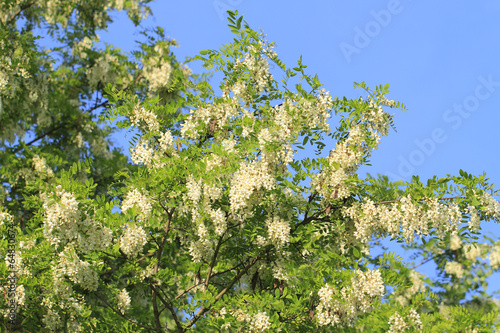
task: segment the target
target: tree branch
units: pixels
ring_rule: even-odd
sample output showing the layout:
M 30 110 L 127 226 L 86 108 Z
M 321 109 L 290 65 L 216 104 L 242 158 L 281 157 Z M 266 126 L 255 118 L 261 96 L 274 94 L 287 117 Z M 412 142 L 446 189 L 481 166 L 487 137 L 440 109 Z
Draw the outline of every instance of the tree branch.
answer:
M 104 304 L 117 314 L 119 315 L 128 321 L 140 327 L 153 331 L 155 331 L 155 328 L 143 325 L 129 318 L 124 315 L 119 311 L 112 306 L 102 297 L 97 293 L 95 293 L 96 297 L 100 299 Z
M 400 199 L 396 199 L 398 200 L 381 201 L 383 202 L 373 203 L 376 205 L 391 203 L 401 202 L 400 201 Z M 455 199 L 460 197 L 458 196 L 453 196 L 455 197 L 439 198 L 437 199 L 439 200 L 450 200 Z
M 177 327 L 179 332 L 183 332 L 184 330 L 182 324 L 178 318 L 178 317 L 173 306 L 169 300 L 168 301 L 168 296 L 164 293 L 162 289 L 160 287 L 160 291 L 164 294 L 167 299 L 166 301 L 164 298 L 159 294 L 161 293 L 156 292 L 156 294 L 160 300 L 170 312 L 172 315 Z M 151 288 L 156 291 L 156 286 L 155 288 L 154 284 L 150 284 Z
M 233 279 L 215 298 L 213 303 L 209 306 L 208 307 L 202 306 L 189 322 L 186 324 L 186 328 L 189 328 L 195 324 L 204 314 L 210 310 L 210 306 L 214 305 L 219 299 L 223 297 L 246 272 L 261 258 L 259 257 L 255 257 L 247 266 L 236 275 Z
M 34 5 L 34 1 L 32 1 L 26 4 L 21 6 L 18 10 L 11 18 L 6 21 L 6 25 L 7 25 L 11 24 L 18 15 L 23 11 L 29 8 Z
M 215 264 L 216 259 L 221 246 L 224 234 L 221 236 L 220 236 L 211 262 L 208 269 L 207 275 L 205 281 L 205 289 L 208 290 L 209 280 L 210 280 L 212 271 Z

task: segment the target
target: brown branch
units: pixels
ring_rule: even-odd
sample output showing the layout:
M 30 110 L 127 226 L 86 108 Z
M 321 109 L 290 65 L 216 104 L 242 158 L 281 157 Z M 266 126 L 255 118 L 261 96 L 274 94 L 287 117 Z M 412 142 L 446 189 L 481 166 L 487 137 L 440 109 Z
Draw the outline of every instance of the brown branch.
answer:
M 155 288 L 153 288 L 153 284 L 151 284 L 152 290 L 152 298 L 154 314 L 154 320 L 156 328 L 155 330 L 159 333 L 162 332 L 161 324 L 160 320 L 160 316 L 158 308 L 158 306 L 156 298 L 158 296 Z
M 182 292 L 182 293 L 175 297 L 175 299 L 178 299 L 183 296 L 191 290 L 204 283 L 204 281 L 200 280 L 199 282 L 193 285 Z
M 207 275 L 205 281 L 205 290 L 208 290 L 208 287 L 211 276 L 212 271 L 215 264 L 216 259 L 221 246 L 224 234 L 221 236 L 220 236 L 211 262 L 208 269 Z
M 112 306 L 102 297 L 97 293 L 94 294 L 108 307 L 117 314 L 119 315 L 128 321 L 140 327 L 153 331 L 155 331 L 155 328 L 143 325 L 127 317 L 120 312 L 120 311 L 116 309 Z
M 23 11 L 29 8 L 34 5 L 34 1 L 32 1 L 20 7 L 17 11 L 10 19 L 6 20 L 6 25 L 7 25 L 11 24 L 14 19 Z
M 64 127 L 66 125 L 64 124 L 60 124 L 60 125 L 55 127 L 51 129 L 47 132 L 37 137 L 26 144 L 28 146 L 40 140 L 58 130 Z M 16 151 L 17 150 L 13 151 L 16 152 Z
M 221 272 L 214 273 L 212 276 L 212 277 L 224 274 L 238 268 L 240 266 L 244 264 L 243 262 L 241 263 L 237 264 L 239 265 L 234 266 L 231 268 Z
M 170 312 L 172 315 L 177 327 L 179 332 L 183 332 L 185 330 L 184 329 L 181 322 L 178 317 L 172 304 L 168 299 L 168 297 L 165 293 L 161 288 L 159 288 L 162 293 L 164 294 L 167 299 L 166 301 L 164 298 L 159 294 L 161 293 L 156 292 L 156 294 L 160 300 Z M 151 288 L 156 291 L 156 286 L 155 288 L 154 284 L 150 284 Z
M 170 229 L 170 225 L 172 217 L 173 212 L 167 212 L 168 216 L 167 223 L 164 228 L 164 234 L 158 249 L 156 252 L 157 256 L 157 261 L 154 268 L 154 274 L 156 275 L 159 269 L 160 264 L 163 251 L 168 234 Z M 158 309 L 157 299 L 155 298 L 161 296 L 157 292 L 156 288 L 151 283 L 152 291 L 152 296 L 155 324 L 157 332 L 161 332 L 160 313 Z M 174 317 L 174 320 L 178 321 L 175 312 L 170 311 Z M 182 329 L 182 325 L 180 328 Z
M 376 205 L 391 203 L 401 202 L 400 201 L 400 199 L 396 199 L 398 200 L 381 201 L 383 202 L 373 203 Z M 460 197 L 458 196 L 453 196 L 455 197 L 442 198 L 438 198 L 438 200 L 450 200 L 455 199 Z
M 437 254 L 425 260 L 419 264 L 416 265 L 410 268 L 412 270 L 427 263 L 428 262 L 429 262 L 435 259 L 440 255 L 441 255 L 445 253 L 444 251 L 442 252 Z
M 255 257 L 245 268 L 241 270 L 225 288 L 214 298 L 214 302 L 210 305 L 213 305 L 228 292 L 241 277 L 261 258 L 259 257 Z M 195 324 L 204 314 L 210 310 L 210 306 L 206 307 L 202 306 L 189 322 L 186 324 L 186 328 L 189 328 Z

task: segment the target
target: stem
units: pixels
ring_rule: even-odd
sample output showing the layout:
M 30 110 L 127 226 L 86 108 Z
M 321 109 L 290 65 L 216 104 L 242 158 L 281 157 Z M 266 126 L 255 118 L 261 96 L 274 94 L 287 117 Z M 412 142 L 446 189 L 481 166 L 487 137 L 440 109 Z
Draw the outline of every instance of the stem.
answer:
M 396 200 L 384 201 L 376 203 L 373 204 L 377 205 L 391 203 L 401 202 L 400 201 L 400 199 L 398 199 Z M 460 197 L 458 196 L 453 196 L 455 197 L 442 198 L 438 198 L 438 200 L 450 200 L 455 199 Z
M 157 251 L 156 250 L 157 257 L 157 261 L 154 268 L 154 275 L 156 275 L 158 271 L 165 243 L 170 229 L 170 225 L 172 217 L 173 212 L 167 212 L 168 216 L 167 222 L 164 228 L 164 234 L 161 242 Z M 160 319 L 160 313 L 158 309 L 158 306 L 156 298 L 160 296 L 157 292 L 156 288 L 154 287 L 154 283 L 151 282 L 153 307 L 155 320 L 155 324 L 157 332 L 162 332 L 161 324 Z M 171 312 L 174 317 L 174 320 L 178 321 L 175 311 Z
M 219 238 L 218 243 L 215 250 L 212 260 L 208 269 L 207 276 L 205 280 L 205 290 L 208 290 L 209 280 L 210 280 L 212 271 L 215 264 L 216 259 L 221 246 L 222 241 L 224 234 L 220 237 Z
M 146 329 L 151 331 L 155 331 L 155 328 L 143 325 L 129 318 L 124 315 L 119 311 L 112 306 L 102 297 L 97 293 L 94 294 L 108 307 L 117 314 L 119 315 L 128 321 L 138 326 Z
M 226 287 L 215 297 L 214 302 L 210 305 L 213 305 L 228 292 L 241 277 L 261 258 L 259 257 L 255 257 L 244 269 L 240 271 Z M 210 310 L 210 306 L 206 307 L 202 306 L 189 322 L 186 324 L 186 328 L 189 328 L 195 324 L 204 314 Z
M 6 25 L 7 25 L 11 24 L 18 15 L 23 11 L 34 5 L 34 2 L 32 1 L 20 7 L 16 13 L 14 13 L 14 14 L 11 18 L 6 21 Z

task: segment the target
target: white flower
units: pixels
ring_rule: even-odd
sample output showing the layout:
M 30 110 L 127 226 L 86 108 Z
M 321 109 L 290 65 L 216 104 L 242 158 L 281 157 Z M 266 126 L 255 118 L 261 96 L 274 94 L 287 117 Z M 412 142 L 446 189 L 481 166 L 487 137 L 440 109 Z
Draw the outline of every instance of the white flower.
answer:
M 147 237 L 146 233 L 142 227 L 136 226 L 132 224 L 127 227 L 124 232 L 120 240 L 120 248 L 127 256 L 132 257 L 136 257 L 142 251 L 143 247 L 147 242 Z
M 481 202 L 484 207 L 484 210 L 488 218 L 495 219 L 497 222 L 500 221 L 500 203 L 492 197 L 492 195 L 488 193 L 484 193 L 483 197 L 481 198 Z
M 46 173 L 50 176 L 54 175 L 53 174 L 53 172 L 48 166 L 45 159 L 42 157 L 37 156 L 39 155 L 35 155 L 33 158 L 33 165 L 36 171 L 40 173 Z
M 446 273 L 451 274 L 449 275 L 454 275 L 458 278 L 462 278 L 464 276 L 464 272 L 463 267 L 461 263 L 455 261 L 451 261 L 446 263 L 445 268 Z
M 454 234 L 450 236 L 450 250 L 456 250 L 460 249 L 462 245 L 462 241 L 458 235 Z
M 273 217 L 266 220 L 266 224 L 268 229 L 268 239 L 278 248 L 282 247 L 289 242 L 290 232 L 290 227 L 289 222 L 284 220 L 278 216 Z
M 132 114 L 129 117 L 130 120 L 133 126 L 140 126 L 142 121 L 145 123 L 149 131 L 155 132 L 159 130 L 159 125 L 156 114 L 150 110 L 146 110 L 144 107 L 140 107 L 137 105 L 134 109 Z
M 148 196 L 148 192 L 145 190 L 140 191 L 134 188 L 126 194 L 125 198 L 122 203 L 122 212 L 126 212 L 132 208 L 136 208 L 139 212 L 138 216 L 138 220 L 143 221 L 147 220 L 151 216 L 152 206 L 151 201 Z
M 252 317 L 250 321 L 250 331 L 253 332 L 264 332 L 270 329 L 271 325 L 269 318 L 266 312 L 260 312 L 260 311 Z
M 217 210 L 210 209 L 210 215 L 215 227 L 215 233 L 220 236 L 222 236 L 226 230 L 227 228 L 227 223 L 226 219 L 225 214 L 219 207 Z
M 152 164 L 154 150 L 151 146 L 150 148 L 149 141 L 144 141 L 141 137 L 136 143 L 136 147 L 135 145 L 134 149 L 130 149 L 131 157 L 132 162 L 135 164 L 143 164 L 149 168 Z
M 390 328 L 389 329 L 388 333 L 401 333 L 406 331 L 408 326 L 407 325 L 403 317 L 396 312 L 389 319 Z
M 383 281 L 381 277 L 380 271 L 376 270 L 364 272 L 356 269 L 355 276 L 351 278 L 351 283 L 340 290 L 335 289 L 327 284 L 317 292 L 321 302 L 318 304 L 316 316 L 319 325 L 323 326 L 328 325 L 341 327 L 346 326 L 353 327 L 357 320 L 358 316 L 371 311 L 375 302 L 379 300 L 384 295 L 385 289 Z M 334 293 L 338 298 L 333 298 Z
M 124 287 L 117 296 L 117 307 L 119 311 L 123 314 L 129 310 L 131 301 L 130 297 L 126 289 Z

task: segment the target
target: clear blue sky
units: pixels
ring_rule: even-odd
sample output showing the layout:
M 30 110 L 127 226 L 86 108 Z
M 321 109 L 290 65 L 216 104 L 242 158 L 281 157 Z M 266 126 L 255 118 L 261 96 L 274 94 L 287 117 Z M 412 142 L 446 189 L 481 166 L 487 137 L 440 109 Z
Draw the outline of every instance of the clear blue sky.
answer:
M 287 65 L 294 65 L 301 54 L 309 74 L 318 74 L 325 88 L 334 96 L 358 97 L 358 92 L 352 88 L 352 83 L 364 81 L 370 86 L 389 83 L 391 92 L 387 97 L 403 102 L 408 108 L 407 114 L 394 109 L 397 131 L 382 139 L 379 150 L 373 153 L 372 167 L 363 167 L 359 173 L 386 174 L 393 180 L 400 178 L 408 181 L 413 173 L 426 180 L 434 175 L 458 174 L 459 168 L 476 175 L 486 172 L 492 182 L 500 186 L 499 150 L 500 114 L 500 2 L 491 0 L 477 1 L 413 1 L 409 0 L 369 1 L 265 1 L 261 0 L 169 1 L 157 1 L 152 4 L 153 14 L 142 26 L 163 26 L 168 37 L 176 39 L 181 47 L 174 50 L 179 60 L 196 55 L 201 49 L 217 49 L 234 38 L 226 25 L 225 10 L 238 10 L 253 28 L 261 28 L 269 39 L 277 42 L 276 52 Z M 129 51 L 134 48 L 133 40 L 140 38 L 123 15 L 115 14 L 116 19 L 107 33 L 101 33 L 101 39 Z M 500 225 L 488 225 L 485 229 L 499 236 Z M 423 265 L 422 271 L 432 276 L 432 266 Z M 488 291 L 499 289 L 500 283 L 494 283 Z M 127 139 L 118 144 L 127 147 Z

